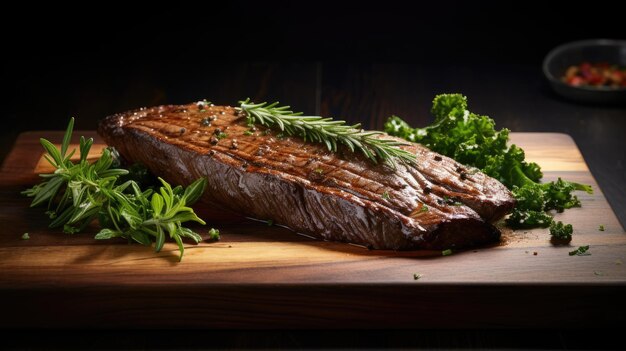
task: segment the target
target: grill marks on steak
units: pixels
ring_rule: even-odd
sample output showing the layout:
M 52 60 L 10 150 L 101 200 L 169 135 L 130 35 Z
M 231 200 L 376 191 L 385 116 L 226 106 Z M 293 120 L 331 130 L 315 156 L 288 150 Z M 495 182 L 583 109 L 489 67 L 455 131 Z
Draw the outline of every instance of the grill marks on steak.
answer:
M 502 184 L 478 171 L 467 168 L 418 144 L 402 147 L 417 155 L 416 166 L 410 167 L 400 164 L 395 171 L 384 165 L 374 165 L 362 155 L 340 147 L 339 153 L 328 152 L 324 144 L 306 143 L 296 137 L 281 137 L 278 132 L 256 126 L 252 136 L 245 119 L 233 107 L 190 104 L 178 106 L 163 106 L 133 111 L 108 117 L 100 123 L 99 133 L 128 160 L 141 163 L 171 182 L 187 184 L 199 177 L 208 177 L 208 188 L 203 197 L 204 201 L 261 219 L 272 219 L 299 232 L 329 240 L 345 241 L 381 249 L 397 249 L 465 247 L 497 240 L 500 232 L 488 223 L 502 218 L 515 205 L 511 194 Z

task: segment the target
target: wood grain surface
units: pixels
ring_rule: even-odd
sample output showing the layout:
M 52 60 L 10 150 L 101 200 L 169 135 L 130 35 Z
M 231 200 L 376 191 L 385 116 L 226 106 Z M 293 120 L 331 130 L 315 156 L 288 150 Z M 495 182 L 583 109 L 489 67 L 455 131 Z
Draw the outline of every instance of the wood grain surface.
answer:
M 197 211 L 213 226 L 220 229 L 223 239 L 216 243 L 186 244 L 184 261 L 178 263 L 176 245 L 168 242 L 162 252 L 156 254 L 149 248 L 120 241 L 95 241 L 95 227 L 82 234 L 69 235 L 47 228 L 47 219 L 42 208 L 29 208 L 29 200 L 18 193 L 38 181 L 37 172 L 45 172 L 47 167 L 41 160 L 42 150 L 37 139 L 44 137 L 59 143 L 62 132 L 28 132 L 21 135 L 3 164 L 0 180 L 0 300 L 4 317 L 0 321 L 2 327 L 113 327 L 308 328 L 464 328 L 491 327 L 600 327 L 626 321 L 623 297 L 626 292 L 626 235 L 588 169 L 573 140 L 565 134 L 541 133 L 512 133 L 512 141 L 526 149 L 527 158 L 540 164 L 548 181 L 559 177 L 593 185 L 594 195 L 578 193 L 584 207 L 557 214 L 555 219 L 574 224 L 574 240 L 567 246 L 551 246 L 547 229 L 516 231 L 503 229 L 503 241 L 498 245 L 441 256 L 441 252 L 423 251 L 398 252 L 370 250 L 346 244 L 317 241 L 296 234 L 287 229 L 252 221 L 236 215 L 213 212 L 200 207 Z M 569 256 L 568 252 L 581 245 L 590 245 L 590 256 Z M 103 146 L 93 132 L 76 133 L 96 137 L 96 146 Z M 29 232 L 30 240 L 20 239 L 24 232 Z

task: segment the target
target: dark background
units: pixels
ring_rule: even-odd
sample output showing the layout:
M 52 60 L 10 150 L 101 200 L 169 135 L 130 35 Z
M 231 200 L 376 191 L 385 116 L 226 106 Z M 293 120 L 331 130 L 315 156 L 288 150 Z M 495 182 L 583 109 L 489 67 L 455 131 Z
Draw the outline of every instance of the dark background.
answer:
M 144 106 L 184 103 L 205 98 L 217 104 L 234 104 L 247 96 L 256 101 L 278 100 L 308 114 L 320 114 L 362 123 L 368 128 L 380 128 L 388 115 L 397 114 L 416 126 L 430 123 L 429 107 L 435 93 L 460 92 L 468 96 L 471 110 L 494 117 L 498 125 L 515 131 L 562 132 L 572 135 L 623 225 L 626 221 L 626 137 L 626 108 L 622 106 L 593 106 L 574 103 L 555 97 L 542 77 L 541 61 L 551 48 L 568 41 L 589 38 L 626 39 L 623 13 L 609 4 L 580 7 L 571 3 L 550 3 L 551 11 L 540 4 L 518 1 L 495 4 L 473 1 L 417 2 L 413 5 L 404 2 L 386 1 L 370 5 L 358 2 L 320 1 L 288 2 L 266 1 L 250 2 L 234 1 L 207 5 L 152 5 L 132 10 L 129 3 L 93 3 L 66 9 L 55 6 L 27 4 L 5 13 L 8 20 L 2 22 L 3 127 L 0 131 L 0 159 L 4 158 L 20 131 L 63 129 L 71 116 L 77 117 L 77 129 L 95 129 L 98 120 L 110 114 Z M 309 334 L 279 334 L 262 340 L 282 340 L 263 344 L 298 347 L 311 338 Z M 484 346 L 489 334 L 472 334 L 473 341 L 463 342 L 468 334 L 456 333 L 447 347 Z M 544 345 L 568 345 L 560 333 L 543 333 Z

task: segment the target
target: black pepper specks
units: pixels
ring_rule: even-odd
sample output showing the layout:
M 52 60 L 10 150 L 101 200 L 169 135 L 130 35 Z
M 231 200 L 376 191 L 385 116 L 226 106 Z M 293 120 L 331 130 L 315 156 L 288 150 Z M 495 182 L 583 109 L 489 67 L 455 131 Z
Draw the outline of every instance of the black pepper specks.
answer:
M 424 194 L 430 194 L 432 192 L 432 188 L 428 185 L 424 187 L 423 190 Z
M 315 182 L 320 182 L 325 179 L 323 170 L 320 168 L 316 168 L 316 169 L 308 174 L 308 179 Z
M 211 126 L 211 120 L 208 118 L 203 118 L 201 121 L 201 125 L 206 127 Z
M 219 141 L 219 139 L 217 137 L 213 136 L 212 136 L 209 141 L 212 145 L 216 145 Z
M 236 139 L 232 139 L 232 140 L 230 148 L 231 149 L 235 150 L 238 149 L 238 143 Z
M 435 161 L 442 161 L 442 157 L 438 155 L 435 155 L 434 158 Z
M 467 178 L 467 173 L 463 172 L 461 172 L 459 176 L 461 180 L 466 180 Z
M 461 206 L 462 204 L 463 203 L 459 202 L 457 198 L 450 198 L 446 196 L 444 196 L 443 199 L 444 203 L 448 205 L 457 206 Z
M 267 152 L 269 151 L 270 147 L 267 145 L 263 145 L 259 147 L 255 154 L 257 155 L 255 156 L 262 156 Z
M 186 132 L 186 128 L 182 127 L 181 127 L 179 131 L 179 132 L 181 135 L 185 133 Z
M 222 129 L 218 127 L 219 128 L 215 128 L 214 133 L 216 135 L 218 135 L 222 133 Z
M 210 150 L 208 153 L 209 156 L 211 156 L 215 155 L 216 151 L 215 153 L 215 150 Z

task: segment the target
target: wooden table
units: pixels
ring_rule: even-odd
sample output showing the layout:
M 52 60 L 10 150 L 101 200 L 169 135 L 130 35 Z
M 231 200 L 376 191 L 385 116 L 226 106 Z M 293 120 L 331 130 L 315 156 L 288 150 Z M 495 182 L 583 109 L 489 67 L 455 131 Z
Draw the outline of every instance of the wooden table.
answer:
M 3 327 L 132 327 L 281 328 L 402 328 L 602 327 L 626 321 L 626 235 L 597 185 L 572 139 L 564 134 L 540 133 L 512 133 L 512 140 L 526 150 L 528 159 L 538 162 L 543 168 L 546 181 L 559 177 L 593 185 L 594 195 L 579 193 L 583 206 L 557 215 L 555 219 L 574 224 L 574 238 L 570 246 L 556 247 L 550 244 L 547 229 L 520 231 L 504 230 L 501 245 L 442 256 L 435 252 L 415 251 L 411 252 L 373 251 L 345 244 L 316 241 L 295 234 L 286 229 L 198 209 L 211 225 L 221 229 L 221 242 L 187 245 L 183 262 L 177 263 L 177 247 L 171 242 L 157 255 L 148 248 L 119 241 L 97 241 L 93 239 L 94 231 L 70 236 L 47 228 L 47 219 L 42 208 L 29 209 L 29 201 L 18 193 L 38 181 L 35 170 L 42 170 L 40 136 L 59 143 L 60 132 L 26 132 L 19 137 L 0 174 L 0 221 L 4 229 L 0 235 L 0 302 Z M 590 256 L 569 256 L 568 252 L 581 245 L 590 245 Z M 24 232 L 30 233 L 30 240 L 20 239 Z M 422 277 L 414 281 L 414 273 Z

